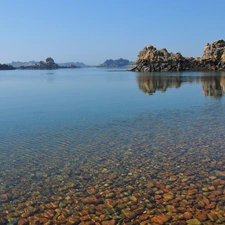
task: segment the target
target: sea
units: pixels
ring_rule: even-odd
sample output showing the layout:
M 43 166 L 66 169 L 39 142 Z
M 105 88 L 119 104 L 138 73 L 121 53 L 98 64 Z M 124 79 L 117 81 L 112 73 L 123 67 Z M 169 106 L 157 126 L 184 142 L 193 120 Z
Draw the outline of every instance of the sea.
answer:
M 82 224 L 90 225 L 139 224 L 143 225 L 152 224 L 225 224 L 225 72 L 202 72 L 146 73 L 130 72 L 123 68 L 76 68 L 78 69 L 0 71 L 0 224 L 12 225 L 39 224 Z

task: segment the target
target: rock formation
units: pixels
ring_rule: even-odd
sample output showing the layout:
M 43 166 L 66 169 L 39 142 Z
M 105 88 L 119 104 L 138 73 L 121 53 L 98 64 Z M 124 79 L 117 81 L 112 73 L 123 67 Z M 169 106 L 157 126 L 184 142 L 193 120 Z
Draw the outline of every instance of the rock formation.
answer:
M 204 49 L 204 54 L 202 58 L 205 59 L 214 59 L 220 61 L 220 60 L 224 62 L 225 60 L 225 41 L 223 40 L 220 40 L 216 41 L 211 44 L 207 43 L 207 44 Z
M 55 64 L 54 60 L 50 57 L 49 56 L 46 60 L 46 64 L 50 65 L 54 65 Z
M 46 62 L 42 61 L 41 61 L 38 63 L 34 65 L 26 66 L 21 66 L 20 69 L 41 69 L 39 70 L 44 69 L 42 70 L 49 69 L 57 69 L 59 68 L 58 63 L 57 65 L 51 57 L 48 57 L 46 60 Z
M 0 64 L 0 70 L 12 70 L 17 69 L 12 66 L 7 64 Z
M 204 49 L 204 53 L 202 57 L 192 58 L 183 57 L 180 53 L 169 53 L 165 48 L 158 50 L 151 45 L 146 46 L 140 51 L 136 61 L 136 66 L 131 71 L 148 72 L 156 72 L 179 71 L 225 71 L 225 40 L 219 40 L 207 45 Z

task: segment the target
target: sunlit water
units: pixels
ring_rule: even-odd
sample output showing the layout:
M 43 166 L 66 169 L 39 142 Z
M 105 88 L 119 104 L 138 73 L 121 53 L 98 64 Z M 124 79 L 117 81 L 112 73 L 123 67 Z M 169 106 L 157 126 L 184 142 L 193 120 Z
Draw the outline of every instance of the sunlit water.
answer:
M 90 68 L 46 71 L 0 71 L 0 224 L 127 224 L 225 224 L 225 147 L 224 143 L 225 137 L 225 101 L 223 95 L 225 91 L 225 73 L 153 73 L 149 74 L 129 72 L 124 70 L 111 70 Z

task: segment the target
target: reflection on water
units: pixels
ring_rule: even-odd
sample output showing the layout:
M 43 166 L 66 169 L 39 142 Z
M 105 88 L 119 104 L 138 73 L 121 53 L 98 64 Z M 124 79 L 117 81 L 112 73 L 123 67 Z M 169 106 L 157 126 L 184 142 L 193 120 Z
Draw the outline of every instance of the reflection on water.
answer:
M 151 95 L 157 91 L 161 91 L 164 92 L 169 88 L 178 88 L 184 83 L 201 82 L 202 84 L 202 89 L 204 96 L 211 96 L 217 98 L 218 98 L 222 97 L 225 92 L 225 76 L 214 75 L 204 74 L 201 76 L 189 76 L 167 75 L 160 75 L 138 74 L 136 78 L 138 85 L 139 89 L 143 91 L 146 95 Z
M 202 77 L 201 81 L 202 83 L 202 89 L 205 96 L 222 97 L 222 96 L 225 92 L 225 77 L 216 76 L 212 76 L 210 77 Z
M 42 74 L 47 81 L 47 82 L 51 84 L 54 83 L 55 79 L 55 73 L 53 72 L 48 72 L 46 73 L 42 73 Z

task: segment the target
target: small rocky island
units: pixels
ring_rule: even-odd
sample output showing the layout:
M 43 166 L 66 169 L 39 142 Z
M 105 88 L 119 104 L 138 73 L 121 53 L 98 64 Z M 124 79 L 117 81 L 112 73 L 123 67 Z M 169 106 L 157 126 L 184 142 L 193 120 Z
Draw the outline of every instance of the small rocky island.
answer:
M 78 68 L 78 67 L 74 65 L 66 66 L 60 66 L 54 62 L 54 60 L 50 57 L 49 56 L 46 60 L 46 62 L 42 61 L 41 61 L 38 63 L 34 65 L 24 66 L 19 67 L 19 69 L 23 69 L 40 70 L 50 70 L 54 69 L 67 68 Z
M 202 57 L 193 58 L 193 57 L 188 58 L 181 55 L 181 53 L 170 53 L 164 48 L 158 51 L 154 46 L 150 45 L 145 47 L 140 51 L 136 61 L 136 66 L 130 71 L 145 72 L 163 72 L 172 71 L 170 72 L 177 71 L 225 71 L 225 40 L 218 40 L 211 44 L 207 44 L 204 49 L 204 53 Z
M 38 63 L 34 65 L 26 66 L 22 66 L 18 68 L 22 69 L 57 69 L 59 68 L 58 63 L 57 65 L 51 57 L 48 57 L 46 60 L 46 62 L 42 61 L 41 61 Z
M 17 69 L 12 66 L 7 64 L 0 64 L 0 70 L 12 70 Z
M 112 59 L 108 59 L 103 63 L 98 66 L 99 67 L 124 67 L 132 64 L 132 62 L 130 62 L 130 61 L 126 59 L 121 58 L 119 59 L 114 60 Z

